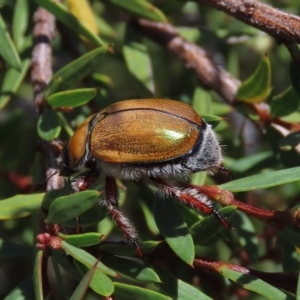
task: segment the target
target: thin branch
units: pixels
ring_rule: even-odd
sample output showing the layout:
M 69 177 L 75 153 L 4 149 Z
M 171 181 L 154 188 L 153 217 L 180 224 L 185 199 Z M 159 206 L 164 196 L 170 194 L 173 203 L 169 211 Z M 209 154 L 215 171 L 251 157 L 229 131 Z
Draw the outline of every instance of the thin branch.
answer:
M 222 11 L 247 24 L 269 34 L 280 42 L 296 43 L 300 43 L 300 17 L 287 13 L 264 3 L 262 3 L 256 0 L 195 0 L 200 4 L 206 5 Z
M 31 79 L 33 87 L 34 97 L 34 104 L 39 115 L 42 113 L 47 104 L 44 98 L 43 93 L 44 87 L 48 84 L 52 77 L 52 51 L 51 42 L 55 36 L 55 18 L 53 15 L 43 8 L 39 7 L 34 14 L 34 22 L 35 24 L 33 29 L 34 47 L 32 53 L 32 62 Z M 44 141 L 40 141 L 40 151 L 48 156 L 44 158 L 45 162 L 43 165 L 48 165 L 48 168 L 46 172 L 46 178 L 51 178 L 45 183 L 47 184 L 46 191 L 63 187 L 64 182 L 62 177 L 57 174 L 52 176 L 57 170 L 56 155 L 51 143 L 47 143 Z
M 222 96 L 228 103 L 232 104 L 235 100 L 236 93 L 239 86 L 241 84 L 239 80 L 235 78 L 222 67 L 214 62 L 210 54 L 200 47 L 195 44 L 188 41 L 178 34 L 175 28 L 171 24 L 154 22 L 144 19 L 138 19 L 136 20 L 132 20 L 132 26 L 143 32 L 144 35 L 157 42 L 184 61 L 187 67 L 193 69 L 197 75 L 201 83 L 208 88 L 214 90 Z
M 34 22 L 35 24 L 33 29 L 34 47 L 32 53 L 32 63 L 31 79 L 33 87 L 34 97 L 34 102 L 36 109 L 39 114 L 43 111 L 45 105 L 43 97 L 41 96 L 44 88 L 49 82 L 52 77 L 52 53 L 51 42 L 55 35 L 55 17 L 43 8 L 39 7 L 34 15 Z

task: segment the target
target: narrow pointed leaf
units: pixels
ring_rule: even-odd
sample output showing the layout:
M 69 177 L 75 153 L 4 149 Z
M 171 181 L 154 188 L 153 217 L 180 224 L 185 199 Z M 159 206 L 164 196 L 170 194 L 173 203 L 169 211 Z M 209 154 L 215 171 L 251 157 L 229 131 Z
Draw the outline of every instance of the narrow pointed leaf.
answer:
M 196 299 L 211 300 L 213 299 L 207 296 L 196 288 L 189 284 L 179 279 L 173 274 L 171 273 L 172 271 L 162 267 L 154 267 L 155 272 L 159 275 L 162 283 L 156 285 L 160 288 L 160 292 L 171 297 L 172 299 L 183 300 L 192 300 Z
M 12 29 L 12 34 L 16 47 L 19 51 L 23 50 L 23 49 L 25 42 L 25 33 L 28 26 L 29 14 L 29 5 L 28 0 L 17 0 L 14 9 L 14 11 Z
M 83 250 L 73 246 L 63 241 L 61 244 L 61 248 L 69 255 L 70 255 L 75 259 L 77 260 L 89 268 L 91 268 L 97 261 L 97 259 L 93 256 L 87 252 Z M 109 268 L 99 261 L 97 265 L 97 269 L 108 275 L 115 277 L 118 277 L 118 274 L 113 270 Z
M 123 52 L 126 64 L 128 69 L 133 76 L 149 91 L 154 95 L 154 81 L 151 60 L 147 47 L 140 41 L 140 37 L 137 32 L 132 29 L 131 26 L 127 26 L 125 39 L 125 43 L 123 47 Z
M 113 283 L 109 277 L 98 269 L 97 268 L 98 261 L 93 267 L 89 269 L 84 265 L 76 260 L 74 262 L 77 268 L 84 277 L 80 283 L 82 286 L 82 288 L 87 285 L 88 287 L 88 285 L 98 294 L 104 296 L 111 296 L 114 291 L 114 287 Z M 74 291 L 73 295 L 77 296 Z M 85 282 L 85 286 L 84 284 L 83 282 Z
M 153 213 L 152 211 L 142 199 L 141 201 L 139 201 L 140 206 L 144 216 L 144 218 L 149 230 L 151 231 L 153 235 L 158 235 L 159 233 L 159 229 L 158 229 L 154 220 Z
M 0 54 L 7 63 L 12 67 L 19 71 L 20 71 L 21 67 L 21 63 L 20 58 L 16 49 L 7 30 L 5 23 L 1 15 L 0 16 L 0 42 L 1 40 Z
M 48 211 L 50 206 L 55 199 L 62 196 L 66 196 L 71 194 L 71 187 L 67 185 L 61 189 L 53 190 L 50 191 L 46 193 L 45 194 L 41 205 L 43 209 L 47 210 Z
M 241 172 L 245 172 L 254 167 L 258 164 L 263 162 L 273 156 L 273 152 L 271 151 L 265 151 L 267 152 L 263 152 L 251 155 L 237 159 L 229 158 L 230 157 L 225 157 L 225 166 L 231 171 L 238 172 L 243 173 Z
M 250 290 L 259 294 L 265 297 L 265 299 L 278 300 L 291 300 L 295 297 L 291 297 L 287 294 L 264 281 L 254 276 L 240 272 L 230 269 L 225 266 L 221 266 L 218 270 L 222 275 L 242 286 L 244 289 Z
M 132 243 L 129 243 L 129 244 L 118 246 L 110 244 L 101 244 L 97 247 L 102 250 L 113 254 L 122 255 L 134 255 L 136 254 L 136 250 Z M 146 242 L 142 242 L 141 245 L 142 250 L 144 254 L 150 253 L 154 251 L 162 242 L 160 241 L 148 241 Z
M 163 235 L 171 249 L 185 262 L 190 265 L 193 263 L 195 254 L 193 241 L 186 224 L 181 215 L 178 209 L 172 199 L 155 199 L 154 204 L 154 215 L 157 227 L 158 227 L 162 235 Z
M 250 103 L 254 103 L 263 102 L 269 95 L 272 89 L 271 86 L 271 70 L 270 61 L 267 55 L 265 55 L 258 66 L 254 73 L 245 81 L 242 84 L 239 88 L 237 94 L 237 98 L 241 101 Z
M 271 187 L 288 183 L 300 180 L 300 167 L 294 167 L 296 168 L 291 168 L 283 170 L 268 172 L 261 174 L 251 176 L 236 180 L 220 185 L 219 187 L 226 190 L 233 192 L 247 191 L 257 189 L 262 189 Z
M 69 244 L 78 247 L 87 247 L 98 244 L 101 242 L 102 236 L 100 233 L 95 233 L 91 232 L 89 233 L 78 234 L 70 235 L 66 235 L 59 233 L 59 236 L 65 241 Z
M 271 104 L 271 115 L 274 117 L 281 117 L 286 116 L 294 112 L 299 108 L 300 100 L 299 96 L 295 90 L 291 85 L 288 89 L 287 89 L 282 93 L 273 97 Z
M 206 300 L 211 300 L 213 299 L 209 297 L 200 291 L 196 288 L 189 284 L 179 279 L 177 281 L 178 295 L 177 299 L 180 300 L 193 300 L 197 299 Z
M 121 283 L 115 283 L 115 291 L 114 295 L 118 298 L 125 300 L 139 299 L 148 300 L 154 300 L 152 299 L 159 300 L 169 300 L 173 299 L 169 297 L 164 295 L 157 292 L 152 291 L 152 290 L 135 286 Z
M 41 194 L 23 195 L 17 195 L 0 201 L 0 220 L 19 218 L 28 216 L 39 209 L 41 205 L 43 197 L 44 197 L 44 193 L 39 193 Z
M 90 73 L 95 66 L 101 59 L 108 49 L 103 47 L 101 47 L 87 53 L 74 61 L 70 63 L 53 75 L 52 79 L 47 86 L 45 90 L 46 95 L 47 99 L 50 95 L 60 91 L 64 91 L 74 86 L 75 85 L 88 74 Z
M 104 0 L 101 2 L 103 2 L 114 7 L 118 9 L 120 9 L 134 16 L 148 19 L 159 22 L 167 22 L 167 19 L 165 15 L 156 7 L 149 2 L 144 0 L 131 0 L 127 1 L 121 0 Z
M 21 300 L 34 299 L 35 295 L 34 296 L 33 283 L 33 279 L 34 278 L 30 277 L 24 281 L 13 289 L 3 300 Z
M 0 96 L 0 109 L 1 109 L 6 106 L 6 105 L 9 101 L 13 95 L 17 91 L 21 84 L 27 72 L 30 65 L 30 61 L 31 60 L 27 59 L 21 62 L 21 71 L 19 71 L 13 68 L 9 68 L 5 74 L 1 89 Z
M 78 34 L 83 36 L 93 43 L 98 46 L 105 46 L 105 43 L 86 26 L 76 17 L 71 13 L 69 12 L 65 6 L 61 4 L 54 1 L 48 0 L 35 0 L 38 4 L 46 9 L 50 12 L 59 20 L 67 26 L 72 30 L 73 30 Z
M 192 226 L 190 228 L 190 232 L 193 237 L 195 244 L 203 244 L 215 236 L 223 227 L 219 220 L 213 215 L 210 215 L 197 222 Z M 236 211 L 236 207 L 234 206 L 230 206 L 219 209 L 219 212 L 222 216 L 226 218 L 229 223 L 233 216 Z
M 136 280 L 144 282 L 157 282 L 155 283 L 162 282 L 157 274 L 152 268 L 148 267 L 144 264 L 139 263 L 139 262 L 116 256 L 105 256 L 102 261 L 109 267 L 115 270 L 119 273 L 129 277 Z
M 94 14 L 91 6 L 88 0 L 67 0 L 68 7 L 70 12 L 75 16 L 76 16 L 81 23 L 92 33 L 96 36 L 98 35 L 98 30 Z M 88 40 L 84 37 L 80 36 L 81 41 L 88 47 L 86 48 L 92 49 L 95 44 Z
M 54 224 L 69 220 L 76 217 L 80 215 L 97 203 L 100 195 L 97 191 L 88 190 L 88 191 L 81 192 L 67 196 L 63 196 L 58 198 L 54 200 L 50 206 L 48 216 L 48 221 L 53 224 Z
M 96 96 L 97 90 L 96 88 L 87 88 L 83 89 L 79 89 L 67 91 L 59 92 L 51 95 L 47 100 L 48 104 L 53 108 L 68 106 L 73 107 L 77 107 L 83 105 L 87 103 Z
M 59 134 L 61 130 L 61 127 L 59 118 L 56 112 L 50 109 L 45 109 L 38 119 L 37 128 L 38 135 L 44 140 L 49 141 L 51 141 L 56 138 Z

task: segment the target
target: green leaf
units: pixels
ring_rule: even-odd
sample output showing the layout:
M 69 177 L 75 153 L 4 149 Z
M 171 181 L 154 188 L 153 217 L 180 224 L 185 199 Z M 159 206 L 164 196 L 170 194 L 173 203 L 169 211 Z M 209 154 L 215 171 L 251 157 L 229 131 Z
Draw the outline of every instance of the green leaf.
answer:
M 289 65 L 289 73 L 291 82 L 294 89 L 298 95 L 299 97 L 300 95 L 300 68 L 297 62 L 295 62 L 292 60 Z M 296 51 L 297 56 L 299 56 L 300 54 L 300 52 L 297 46 L 297 50 L 294 46 L 293 50 Z
M 296 147 L 300 142 L 300 133 L 298 132 L 292 132 L 280 140 L 279 144 L 279 148 L 283 151 L 287 151 L 291 150 L 291 149 Z
M 14 243 L 7 240 L 4 240 L 0 239 L 0 255 L 1 259 L 11 258 L 22 257 L 31 256 L 33 252 L 33 248 L 27 245 L 23 245 Z
M 0 16 L 0 42 L 1 40 L 0 54 L 7 63 L 12 67 L 19 71 L 21 70 L 21 63 L 20 58 L 16 49 L 12 41 L 5 25 L 5 23 L 1 15 Z
M 100 233 L 96 233 L 91 232 L 87 233 L 70 235 L 66 235 L 61 233 L 57 234 L 65 241 L 69 244 L 78 247 L 88 247 L 90 246 L 99 244 L 101 242 L 102 236 Z
M 101 47 L 89 52 L 70 63 L 53 75 L 51 80 L 45 89 L 46 96 L 47 98 L 51 95 L 55 93 L 60 91 L 64 91 L 70 88 L 75 85 L 88 74 L 91 72 L 94 67 L 98 64 L 100 60 L 103 56 L 108 50 L 107 48 Z
M 120 0 L 103 0 L 102 2 L 106 4 L 110 5 L 118 9 L 120 9 L 132 15 L 137 17 L 144 18 L 159 22 L 167 22 L 167 19 L 165 15 L 156 7 L 149 2 L 148 2 L 144 0 L 126 0 L 128 1 Z
M 230 234 L 232 241 L 235 241 L 245 253 L 247 253 L 249 261 L 255 263 L 259 257 L 258 248 L 259 250 L 259 243 L 256 230 L 254 227 L 253 223 L 249 217 L 245 214 L 239 211 L 237 211 L 234 216 L 232 221 L 233 221 L 234 230 L 231 231 Z
M 65 91 L 53 94 L 47 99 L 48 104 L 53 108 L 69 106 L 73 107 L 77 107 L 83 105 L 87 103 L 93 98 L 96 96 L 97 90 L 96 88 L 86 88 L 84 89 L 78 89 L 69 91 Z
M 282 93 L 273 97 L 271 104 L 271 115 L 274 117 L 279 117 L 286 116 L 296 111 L 297 111 L 298 107 L 299 107 L 300 101 L 299 97 L 295 90 L 291 85 L 288 89 L 287 89 Z
M 147 47 L 141 42 L 141 39 L 137 32 L 133 30 L 131 26 L 128 25 L 126 30 L 125 41 L 123 48 L 123 52 L 126 64 L 128 69 L 133 76 L 137 78 L 137 80 L 141 82 L 145 88 L 153 94 L 155 91 L 153 73 L 151 59 L 149 55 Z
M 45 194 L 41 205 L 43 209 L 47 210 L 48 211 L 50 206 L 55 199 L 62 196 L 70 195 L 71 191 L 71 187 L 67 185 L 61 189 L 53 190 L 50 191 L 46 193 Z
M 218 126 L 219 124 L 223 119 L 224 118 L 212 115 L 202 115 L 201 117 L 214 128 Z
M 84 228 L 96 225 L 101 221 L 107 216 L 107 208 L 105 205 L 101 205 L 101 203 L 97 203 L 97 205 L 95 205 L 82 214 L 80 216 L 80 226 Z M 69 228 L 74 228 L 74 221 L 75 220 L 71 219 L 69 220 L 61 223 L 61 226 Z M 101 231 L 98 232 L 102 233 Z
M 153 213 L 152 211 L 143 200 L 140 200 L 139 203 L 144 216 L 144 218 L 149 230 L 150 230 L 153 235 L 158 235 L 159 233 L 159 229 L 158 229 L 154 220 Z
M 30 215 L 35 211 L 39 209 L 41 205 L 43 197 L 44 197 L 44 193 L 39 193 L 41 194 L 23 195 L 17 195 L 0 201 L 0 218 L 1 220 L 25 217 Z
M 101 249 L 103 251 L 108 252 L 112 254 L 123 255 L 134 255 L 136 254 L 136 250 L 132 244 L 133 243 L 128 243 L 130 244 L 121 245 L 121 246 L 110 244 L 100 244 L 97 249 Z M 154 251 L 162 242 L 160 241 L 148 241 L 146 242 L 142 242 L 141 245 L 142 250 L 144 254 L 150 253 Z
M 185 262 L 190 265 L 193 263 L 195 255 L 194 246 L 192 238 L 188 230 L 187 226 L 180 213 L 178 209 L 172 199 L 158 199 L 156 198 L 154 202 L 154 215 L 157 226 L 167 242 L 170 247 L 176 254 L 179 257 Z
M 100 196 L 99 192 L 91 190 L 89 190 L 67 196 L 63 196 L 58 198 L 54 200 L 50 206 L 48 216 L 48 221 L 53 224 L 54 224 L 69 220 L 76 217 L 80 215 L 97 203 Z
M 1 89 L 0 100 L 0 109 L 4 108 L 9 101 L 12 96 L 19 88 L 27 72 L 30 65 L 30 59 L 26 59 L 21 62 L 21 71 L 19 71 L 13 68 L 9 68 L 5 74 Z
M 75 259 L 83 264 L 89 268 L 91 268 L 98 260 L 93 256 L 87 252 L 81 249 L 75 247 L 69 244 L 64 241 L 61 242 L 61 247 L 66 253 L 66 254 L 70 255 Z M 100 271 L 106 274 L 114 277 L 118 277 L 118 274 L 113 270 L 107 267 L 102 263 L 98 261 L 97 267 Z
M 58 116 L 56 112 L 50 109 L 44 109 L 43 113 L 40 116 L 37 123 L 37 130 L 38 134 L 42 139 L 47 141 L 51 141 L 56 138 L 60 134 L 61 128 L 60 121 Z
M 34 278 L 30 277 L 24 281 L 13 289 L 3 300 L 23 300 L 34 299 L 35 297 L 33 287 L 33 279 Z
M 19 51 L 22 51 L 24 47 L 25 43 L 25 33 L 27 29 L 28 25 L 29 15 L 29 4 L 27 0 L 17 0 L 14 9 L 14 11 L 12 29 L 12 34 L 16 47 Z
M 114 290 L 114 285 L 110 278 L 105 274 L 98 269 L 97 268 L 98 261 L 93 267 L 89 269 L 85 265 L 81 263 L 76 260 L 74 260 L 74 262 L 77 268 L 80 272 L 84 276 L 79 284 L 81 287 L 81 289 L 83 292 L 85 287 L 89 286 L 98 294 L 104 296 L 109 296 L 113 294 Z M 77 293 L 76 292 L 77 288 L 73 293 L 74 297 L 73 299 L 80 299 L 74 296 L 78 297 L 81 293 L 81 295 L 85 295 L 86 294 L 81 292 Z
M 233 192 L 250 191 L 248 190 L 262 189 L 271 187 L 288 183 L 300 180 L 300 167 L 294 167 L 296 168 L 291 168 L 283 170 L 276 171 L 270 172 L 266 172 L 262 174 L 255 175 L 247 177 L 226 183 L 218 186 L 221 188 Z
M 201 87 L 196 87 L 194 91 L 193 97 L 192 104 L 193 107 L 200 116 L 206 115 L 208 120 L 209 117 L 208 116 L 212 115 L 212 98 L 210 92 Z
M 254 167 L 258 164 L 273 156 L 273 152 L 269 151 L 265 151 L 267 152 L 263 152 L 251 155 L 238 159 L 234 159 L 229 157 L 225 157 L 225 166 L 231 171 L 243 173 Z
M 155 299 L 156 300 L 169 300 L 173 299 L 169 297 L 154 291 L 148 289 L 135 286 L 116 282 L 114 285 L 115 285 L 115 290 L 114 295 L 115 295 L 117 299 L 128 300 L 136 299 L 151 300 Z
M 270 61 L 267 55 L 265 55 L 258 66 L 254 73 L 245 81 L 242 84 L 239 88 L 237 93 L 237 97 L 240 101 L 250 103 L 254 103 L 263 102 L 269 95 L 272 89 L 271 86 L 271 70 Z
M 300 273 L 299 271 L 298 276 L 297 288 L 296 293 L 296 299 L 299 300 L 300 298 Z
M 211 300 L 213 299 L 209 297 L 200 291 L 196 288 L 189 284 L 179 279 L 178 278 L 177 283 L 178 295 L 177 300 L 193 300 L 197 299 L 206 300 Z
M 69 12 L 65 6 L 61 4 L 54 1 L 48 0 L 35 0 L 39 5 L 43 7 L 50 12 L 59 20 L 67 26 L 72 30 L 73 30 L 79 35 L 81 35 L 93 43 L 98 46 L 106 46 L 104 42 L 88 28 L 81 22 L 75 16 Z
M 224 228 L 221 223 L 219 219 L 217 219 L 215 215 L 210 215 L 200 220 L 190 227 L 190 232 L 192 236 L 195 243 L 196 244 L 203 244 L 212 238 L 217 234 Z M 219 210 L 219 213 L 229 221 L 229 223 L 236 211 L 236 207 L 234 206 L 227 206 L 229 207 L 224 207 Z
M 33 273 L 33 283 L 34 287 L 35 299 L 44 299 L 43 296 L 43 287 L 42 268 L 46 266 L 43 265 L 43 251 L 41 250 L 39 250 L 36 255 Z
M 139 262 L 116 256 L 105 256 L 101 261 L 106 265 L 111 268 L 117 271 L 117 272 L 126 276 L 133 279 L 144 282 L 157 282 L 155 283 L 162 282 L 157 274 L 152 268 L 148 267 L 144 264 L 139 263 Z
M 277 235 L 281 236 L 284 239 L 293 245 L 298 248 L 300 248 L 300 237 L 299 232 L 297 232 L 287 227 L 284 228 L 284 229 L 276 231 Z
M 168 270 L 164 268 L 154 267 L 155 272 L 158 274 L 162 282 L 162 283 L 155 285 L 159 287 L 160 292 L 171 297 L 172 299 L 181 300 L 192 300 L 196 299 L 207 300 L 211 300 L 211 298 L 207 296 L 200 291 L 196 288 L 185 282 L 177 278 Z
M 230 269 L 225 265 L 218 268 L 218 270 L 222 275 L 235 282 L 244 288 L 255 292 L 263 296 L 267 299 L 278 300 L 290 300 L 295 298 L 289 296 L 289 295 L 274 287 L 262 280 L 257 278 L 254 276 L 240 272 Z

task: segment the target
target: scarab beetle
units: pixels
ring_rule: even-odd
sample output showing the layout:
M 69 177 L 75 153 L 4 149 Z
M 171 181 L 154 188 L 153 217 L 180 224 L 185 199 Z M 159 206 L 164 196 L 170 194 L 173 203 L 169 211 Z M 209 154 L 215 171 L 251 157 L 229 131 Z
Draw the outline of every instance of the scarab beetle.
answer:
M 204 171 L 213 174 L 223 168 L 221 150 L 216 136 L 211 128 L 196 112 L 191 106 L 177 101 L 157 99 L 140 99 L 136 100 L 127 100 L 115 103 L 86 119 L 77 129 L 63 151 L 63 168 L 72 172 L 79 172 L 87 168 L 87 172 L 79 176 L 73 184 L 73 192 L 87 189 L 100 174 L 104 174 L 106 179 L 105 186 L 105 197 L 104 202 L 108 210 L 127 239 L 133 241 L 139 249 L 135 231 L 128 219 L 118 210 L 118 197 L 116 183 L 116 179 L 127 179 L 152 185 L 163 191 L 165 195 L 177 197 L 181 202 L 210 214 L 214 214 L 227 226 L 226 222 L 214 207 L 211 200 L 194 186 L 176 181 L 174 177 L 178 175 L 188 175 L 195 172 Z

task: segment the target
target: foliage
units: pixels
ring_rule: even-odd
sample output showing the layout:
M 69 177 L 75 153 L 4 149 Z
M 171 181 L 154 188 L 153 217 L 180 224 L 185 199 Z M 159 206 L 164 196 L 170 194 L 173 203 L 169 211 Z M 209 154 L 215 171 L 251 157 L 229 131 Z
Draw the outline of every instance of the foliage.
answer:
M 48 0 L 1 0 L 0 4 L 1 74 L 0 117 L 0 281 L 0 299 L 51 299 L 97 299 L 113 295 L 118 299 L 300 299 L 298 281 L 300 237 L 297 216 L 300 191 L 299 122 L 300 124 L 298 46 L 287 48 L 268 35 L 217 10 L 192 1 L 94 0 L 89 2 L 70 0 L 60 3 Z M 137 230 L 145 259 L 140 259 L 133 244 L 128 243 L 98 200 L 103 186 L 103 178 L 99 178 L 95 190 L 70 195 L 70 184 L 66 177 L 64 189 L 33 192 L 32 185 L 44 183 L 49 154 L 41 145 L 56 138 L 67 141 L 80 123 L 90 115 L 117 101 L 144 98 L 162 98 L 178 100 L 189 104 L 212 125 L 218 135 L 223 148 L 224 164 L 229 170 L 234 180 L 223 174 L 210 177 L 204 172 L 191 175 L 191 183 L 199 186 L 213 185 L 217 195 L 214 199 L 221 214 L 231 221 L 234 229 L 225 229 L 215 216 L 208 216 L 185 206 L 174 199 L 160 199 L 156 192 L 131 182 L 118 182 L 120 208 L 125 211 Z M 58 19 L 56 35 L 52 41 L 54 74 L 39 96 L 46 101 L 43 109 L 38 108 L 37 93 L 33 102 L 33 84 L 30 79 L 30 61 L 35 39 L 33 35 L 33 15 L 39 4 L 49 11 Z M 152 29 L 138 22 L 139 17 L 171 27 L 187 48 L 196 45 L 208 51 L 213 59 L 222 77 L 225 69 L 231 74 L 232 86 L 236 86 L 234 99 L 228 100 L 218 87 L 214 88 L 199 75 L 200 70 L 191 63 L 192 55 L 180 56 L 172 46 L 148 34 Z M 296 15 L 300 10 L 298 2 L 271 1 L 273 5 Z M 45 219 L 53 225 L 58 223 L 63 230 L 45 233 Z M 83 234 L 73 234 L 77 215 L 84 230 Z M 41 250 L 36 250 L 37 240 Z

